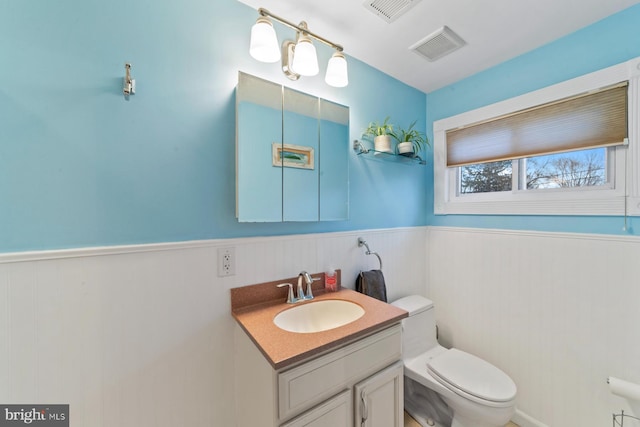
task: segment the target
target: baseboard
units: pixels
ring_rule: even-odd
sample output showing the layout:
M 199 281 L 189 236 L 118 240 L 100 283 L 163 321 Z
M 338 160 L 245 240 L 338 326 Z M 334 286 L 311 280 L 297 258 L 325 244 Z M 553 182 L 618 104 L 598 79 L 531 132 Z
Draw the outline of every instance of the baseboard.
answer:
M 516 408 L 516 412 L 512 419 L 514 423 L 521 427 L 548 427 L 547 425 L 539 421 L 520 410 Z

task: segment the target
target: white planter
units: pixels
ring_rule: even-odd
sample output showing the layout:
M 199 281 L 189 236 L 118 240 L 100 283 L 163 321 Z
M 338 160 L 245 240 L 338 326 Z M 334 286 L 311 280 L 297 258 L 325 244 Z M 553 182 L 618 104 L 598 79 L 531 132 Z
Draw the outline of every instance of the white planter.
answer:
M 381 136 L 376 136 L 374 139 L 374 149 L 375 151 L 384 152 L 393 152 L 392 147 L 391 140 L 391 136 L 387 135 L 379 135 Z
M 408 156 L 412 156 L 414 153 L 413 144 L 410 142 L 402 142 L 397 145 L 398 154 Z

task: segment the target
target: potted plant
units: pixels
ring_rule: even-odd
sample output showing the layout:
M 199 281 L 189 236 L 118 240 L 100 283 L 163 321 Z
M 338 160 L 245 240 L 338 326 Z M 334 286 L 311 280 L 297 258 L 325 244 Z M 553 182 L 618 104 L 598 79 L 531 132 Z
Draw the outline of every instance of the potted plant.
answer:
M 414 128 L 416 121 L 414 121 L 408 128 L 404 129 L 401 128 L 391 133 L 392 137 L 398 142 L 396 148 L 398 154 L 411 157 L 415 157 L 418 152 L 425 146 L 430 146 L 429 142 L 425 134 Z
M 378 122 L 371 122 L 363 133 L 363 136 L 368 136 L 373 138 L 375 151 L 384 152 L 393 152 L 391 141 L 393 133 L 393 124 L 387 123 L 391 117 L 387 116 L 382 123 Z

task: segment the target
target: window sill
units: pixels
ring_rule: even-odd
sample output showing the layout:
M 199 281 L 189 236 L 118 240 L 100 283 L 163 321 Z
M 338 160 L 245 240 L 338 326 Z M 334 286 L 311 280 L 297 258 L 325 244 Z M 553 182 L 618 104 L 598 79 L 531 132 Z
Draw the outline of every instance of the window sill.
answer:
M 549 194 L 542 197 L 515 197 L 511 194 L 504 195 L 503 200 L 474 200 L 464 197 L 460 200 L 450 201 L 436 207 L 435 215 L 461 214 L 470 215 L 558 215 L 615 216 L 625 215 L 625 197 L 621 194 L 606 191 L 606 194 L 588 194 L 580 195 L 572 194 L 570 198 L 561 193 Z

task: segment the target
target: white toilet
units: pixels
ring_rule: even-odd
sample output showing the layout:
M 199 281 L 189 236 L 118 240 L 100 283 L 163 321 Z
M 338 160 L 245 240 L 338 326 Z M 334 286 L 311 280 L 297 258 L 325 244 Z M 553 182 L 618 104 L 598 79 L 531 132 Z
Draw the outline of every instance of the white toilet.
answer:
M 409 392 L 405 392 L 405 410 L 423 425 L 434 425 L 431 420 L 435 418 L 429 412 L 438 407 L 436 400 L 443 400 L 452 416 L 451 427 L 502 427 L 509 422 L 515 411 L 516 385 L 509 376 L 495 366 L 471 354 L 455 349 L 447 349 L 439 345 L 437 341 L 433 302 L 417 294 L 396 300 L 392 304 L 407 311 L 410 317 L 403 319 L 403 356 L 405 381 L 409 386 Z

